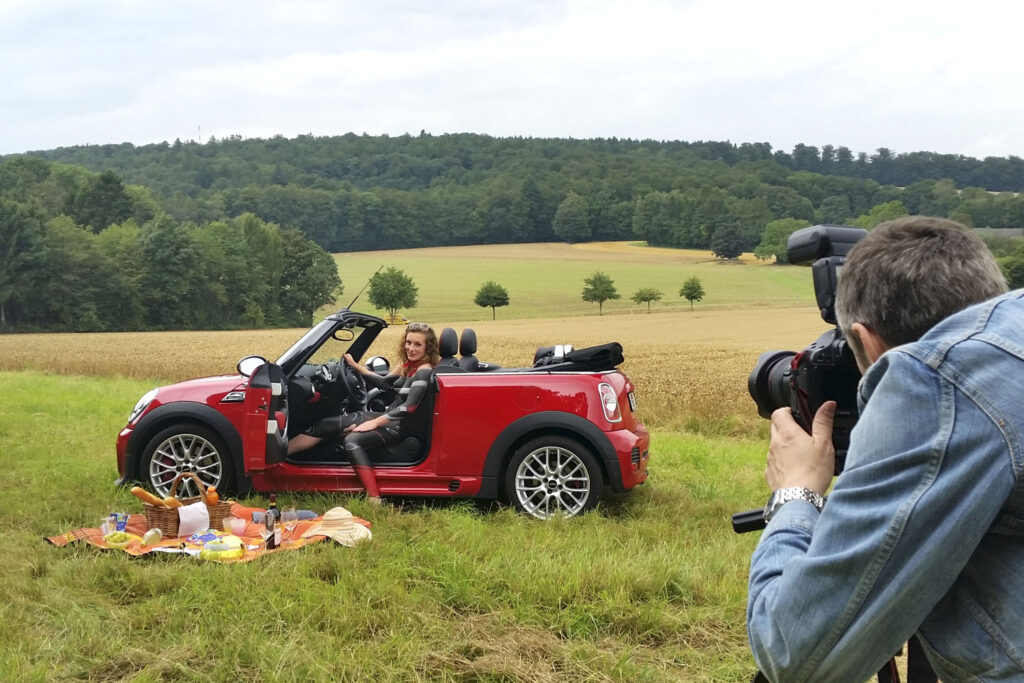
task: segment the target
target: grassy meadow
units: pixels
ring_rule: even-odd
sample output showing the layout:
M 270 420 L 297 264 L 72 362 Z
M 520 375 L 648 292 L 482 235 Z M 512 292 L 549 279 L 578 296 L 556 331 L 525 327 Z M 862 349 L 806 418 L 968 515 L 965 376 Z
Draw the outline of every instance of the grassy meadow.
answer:
M 747 681 L 754 670 L 744 629 L 747 564 L 758 535 L 735 536 L 729 514 L 761 504 L 766 494 L 762 475 L 766 430 L 746 392 L 746 377 L 761 350 L 803 347 L 825 329 L 812 304 L 809 270 L 756 264 L 718 265 L 695 253 L 622 245 L 529 245 L 338 255 L 348 300 L 382 262 L 405 269 L 420 285 L 420 304 L 409 317 L 478 331 L 480 358 L 510 366 L 529 364 L 536 345 L 620 341 L 626 351 L 623 369 L 636 383 L 641 415 L 653 433 L 649 483 L 581 518 L 539 524 L 502 507 L 440 500 L 405 500 L 373 509 L 359 497 L 289 493 L 284 501 L 321 512 L 340 503 L 373 523 L 374 541 L 353 549 L 324 543 L 240 565 L 219 565 L 175 557 L 130 557 L 81 545 L 52 548 L 41 537 L 96 523 L 111 510 L 141 511 L 135 497 L 115 487 L 114 439 L 136 399 L 155 385 L 187 377 L 232 372 L 237 359 L 251 352 L 275 358 L 298 337 L 300 330 L 0 336 L 0 489 L 8 493 L 0 512 L 0 535 L 7 558 L 0 565 L 0 665 L 4 680 L 183 681 L 255 680 L 570 681 Z M 625 300 L 640 285 L 661 288 L 670 302 L 642 308 L 627 301 L 608 302 L 604 317 L 578 299 L 583 277 L 600 268 L 614 279 Z M 486 278 L 505 284 L 513 300 L 494 320 L 471 299 Z M 674 294 L 691 273 L 701 277 L 708 296 L 692 309 Z M 386 329 L 373 351 L 394 358 L 398 327 Z M 267 497 L 256 495 L 241 502 L 264 506 Z
M 647 312 L 647 304 L 637 305 L 629 299 L 640 287 L 658 288 L 664 295 L 660 302 L 652 303 L 651 310 L 690 308 L 689 303 L 678 295 L 683 282 L 692 275 L 701 279 L 706 295 L 694 308 L 740 308 L 814 305 L 810 274 L 806 268 L 770 265 L 760 262 L 748 254 L 736 261 L 720 262 L 705 251 L 647 247 L 641 243 L 607 242 L 576 244 L 559 243 L 473 246 L 335 254 L 345 289 L 340 303 L 347 304 L 380 266 L 401 268 L 419 287 L 417 307 L 404 313 L 414 320 L 491 320 L 491 310 L 478 307 L 472 301 L 480 285 L 489 279 L 499 283 L 509 291 L 510 304 L 497 310 L 498 319 L 551 318 L 599 314 L 598 305 L 580 300 L 584 279 L 600 269 L 613 280 L 621 299 L 604 302 L 604 315 Z M 364 293 L 358 309 L 370 311 L 371 307 Z

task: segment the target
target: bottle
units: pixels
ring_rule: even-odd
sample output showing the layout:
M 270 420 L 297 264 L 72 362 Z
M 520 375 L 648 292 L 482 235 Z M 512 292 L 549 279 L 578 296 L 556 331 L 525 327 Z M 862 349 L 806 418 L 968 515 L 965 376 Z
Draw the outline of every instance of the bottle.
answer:
M 264 523 L 266 531 L 268 535 L 266 543 L 267 550 L 271 550 L 277 548 L 280 541 L 280 531 L 277 524 L 279 513 L 276 504 L 276 494 L 271 492 L 269 506 L 266 512 Z

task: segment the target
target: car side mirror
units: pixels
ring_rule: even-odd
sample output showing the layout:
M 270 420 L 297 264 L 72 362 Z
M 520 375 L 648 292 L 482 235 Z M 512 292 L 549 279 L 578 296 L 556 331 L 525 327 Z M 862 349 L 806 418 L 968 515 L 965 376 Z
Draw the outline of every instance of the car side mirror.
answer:
M 390 364 L 388 360 L 381 356 L 374 356 L 367 360 L 366 367 L 373 372 L 379 375 L 386 375 L 390 369 Z
M 266 359 L 257 355 L 243 357 L 236 365 L 238 373 L 245 377 L 249 377 L 261 366 L 267 363 Z

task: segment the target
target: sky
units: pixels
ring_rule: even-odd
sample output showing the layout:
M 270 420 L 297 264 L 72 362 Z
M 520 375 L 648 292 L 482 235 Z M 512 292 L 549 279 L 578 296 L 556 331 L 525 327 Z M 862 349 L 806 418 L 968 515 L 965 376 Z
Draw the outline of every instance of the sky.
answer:
M 978 157 L 1024 155 L 1024 89 L 1021 85 L 1020 29 L 1024 5 L 986 0 L 959 2 L 904 0 L 847 2 L 764 0 L 348 0 L 293 2 L 285 0 L 0 0 L 0 155 L 76 145 L 130 142 L 136 144 L 217 138 L 360 134 L 475 133 L 502 136 L 766 142 L 787 152 L 796 144 L 846 146 L 856 153 L 929 151 Z

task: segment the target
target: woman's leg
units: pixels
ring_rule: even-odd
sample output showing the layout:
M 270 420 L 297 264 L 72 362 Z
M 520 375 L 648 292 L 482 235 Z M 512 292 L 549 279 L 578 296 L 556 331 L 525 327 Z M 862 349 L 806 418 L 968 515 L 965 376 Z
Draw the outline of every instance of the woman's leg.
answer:
M 400 434 L 397 427 L 384 427 L 368 432 L 351 433 L 346 436 L 344 442 L 344 448 L 358 476 L 366 491 L 368 500 L 374 503 L 380 503 L 380 494 L 372 464 L 367 453 L 368 449 L 385 447 L 397 442 L 400 438 Z
M 292 436 L 288 441 L 287 452 L 288 455 L 311 448 L 318 443 L 323 440 L 323 437 L 305 433 Z
M 379 413 L 357 412 L 355 413 L 343 414 L 321 419 L 309 428 L 306 432 L 295 435 L 289 439 L 287 452 L 289 455 L 311 448 L 327 437 L 340 438 L 344 435 L 346 429 L 381 414 Z

